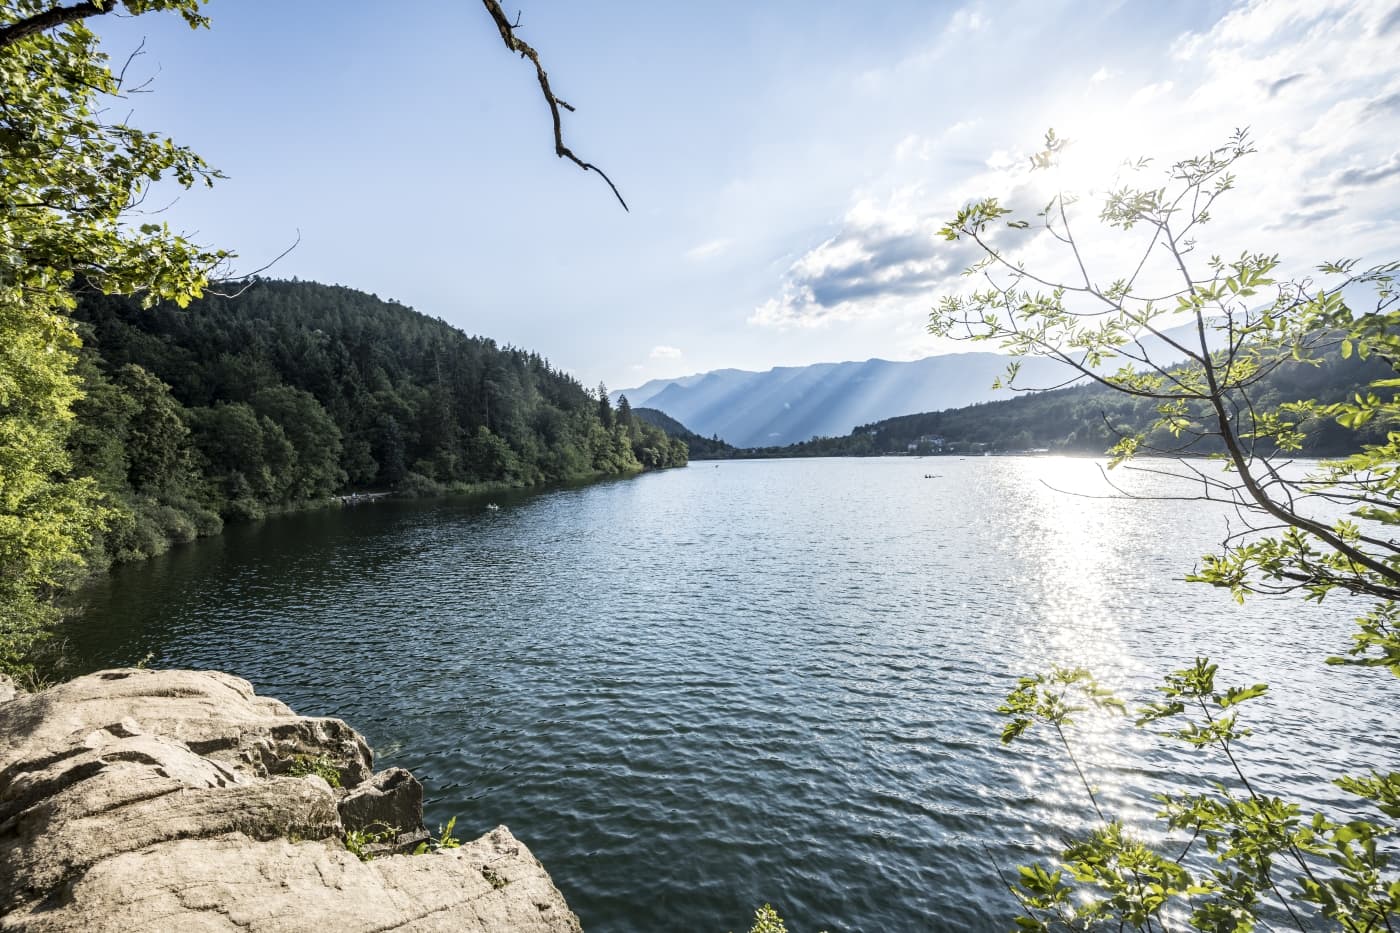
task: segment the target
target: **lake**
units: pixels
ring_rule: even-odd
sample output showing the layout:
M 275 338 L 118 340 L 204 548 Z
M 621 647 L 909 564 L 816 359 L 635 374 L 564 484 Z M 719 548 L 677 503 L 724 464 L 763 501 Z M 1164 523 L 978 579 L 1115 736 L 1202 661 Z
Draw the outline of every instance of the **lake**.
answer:
M 1224 592 L 1180 579 L 1225 533 L 1225 515 L 1202 505 L 1086 498 L 1062 490 L 1104 492 L 1097 462 L 1072 458 L 952 458 L 714 462 L 590 486 L 476 500 L 380 503 L 231 527 L 223 535 L 117 571 L 90 587 L 71 651 L 86 669 L 131 663 L 228 670 L 306 714 L 341 716 L 368 737 L 380 767 L 406 766 L 425 783 L 430 829 L 454 816 L 464 839 L 505 823 L 538 855 L 589 931 L 746 931 L 754 908 L 771 901 L 795 932 L 1007 929 L 1017 908 L 996 877 L 1089 825 L 1084 794 L 1068 761 L 1036 733 L 1004 749 L 996 707 L 1020 676 L 1059 663 L 1086 666 L 1140 700 L 1159 675 L 1206 653 L 1222 665 L 1223 685 L 1268 680 L 1274 690 L 1257 708 L 1270 724 L 1239 750 L 1259 785 L 1329 808 L 1347 803 L 1325 778 L 1400 758 L 1400 681 L 1385 673 L 1325 667 L 1321 659 L 1346 647 L 1360 600 L 1253 599 L 1241 608 Z M 1153 810 L 1148 794 L 1199 772 L 1208 756 L 1153 742 L 1120 721 L 1093 719 L 1077 734 L 1078 751 L 1112 811 L 1142 825 Z M 1129 473 L 1122 481 L 1144 495 L 1162 489 L 1159 478 Z

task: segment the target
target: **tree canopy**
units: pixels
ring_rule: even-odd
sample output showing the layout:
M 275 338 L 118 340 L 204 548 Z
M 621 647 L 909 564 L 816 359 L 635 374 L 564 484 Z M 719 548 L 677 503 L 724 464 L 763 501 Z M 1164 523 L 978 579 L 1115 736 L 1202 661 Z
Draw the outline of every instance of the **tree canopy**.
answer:
M 468 491 L 494 485 L 527 486 L 685 463 L 686 448 L 657 429 L 621 416 L 538 354 L 467 335 L 440 320 L 353 289 L 302 282 L 255 281 L 235 299 L 213 295 L 195 301 L 187 311 L 166 303 L 145 309 L 130 299 L 86 294 L 73 312 L 83 339 L 81 376 L 87 397 L 79 406 L 73 449 L 78 472 L 95 477 L 106 497 L 134 519 L 106 535 L 106 558 L 136 557 L 186 537 L 190 528 L 217 528 L 219 519 L 254 518 L 347 490 Z M 162 536 L 160 529 L 173 522 L 174 534 Z
M 108 120 L 108 104 L 123 93 L 122 75 L 113 71 L 82 17 L 108 12 L 112 5 L 89 2 L 62 9 L 32 0 L 6 0 L 0 4 L 0 232 L 0 516 L 0 668 L 14 668 L 55 616 L 45 596 L 80 565 L 91 535 L 107 519 L 93 479 L 72 475 L 66 443 L 81 385 L 74 370 L 77 339 L 69 314 L 78 287 L 139 296 L 145 304 L 164 299 L 184 305 L 200 294 L 225 254 L 197 247 L 161 223 L 131 223 L 132 213 L 151 186 L 165 178 L 185 187 L 212 182 L 218 175 L 191 151 L 158 134 Z M 203 25 L 196 0 L 129 0 L 125 7 L 134 14 L 163 9 L 179 12 L 193 26 Z

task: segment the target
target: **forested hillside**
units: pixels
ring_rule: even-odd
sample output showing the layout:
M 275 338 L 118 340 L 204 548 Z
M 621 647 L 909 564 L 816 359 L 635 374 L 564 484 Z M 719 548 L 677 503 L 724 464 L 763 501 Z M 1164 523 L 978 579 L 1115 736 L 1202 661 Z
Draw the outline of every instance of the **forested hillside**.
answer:
M 815 439 L 783 447 L 768 447 L 741 452 L 741 457 L 860 456 L 915 452 L 1016 452 L 1036 449 L 1101 455 L 1118 440 L 1118 432 L 1132 433 L 1156 418 L 1155 404 L 1151 399 L 1133 398 L 1095 384 L 1020 396 L 958 408 L 892 418 L 857 427 L 847 436 Z M 1315 399 L 1325 403 L 1346 400 L 1375 380 L 1393 376 L 1390 366 L 1379 360 L 1346 359 L 1333 355 L 1318 365 L 1284 364 L 1256 388 L 1252 397 L 1258 410 L 1298 399 Z M 1354 452 L 1360 444 L 1378 443 L 1396 426 L 1375 422 L 1359 430 L 1347 429 L 1331 420 L 1315 420 L 1305 425 L 1304 456 L 1332 456 Z M 1190 437 L 1176 439 L 1163 432 L 1149 440 L 1164 451 L 1183 446 Z M 1209 444 L 1194 444 L 1182 453 L 1205 454 L 1217 451 Z
M 644 407 L 633 409 L 637 418 L 664 431 L 670 436 L 685 442 L 691 459 L 725 459 L 743 455 L 743 449 L 735 447 L 716 437 L 706 438 L 690 430 L 680 422 L 661 411 L 656 409 Z
M 226 518 L 253 518 L 346 491 L 369 489 L 430 493 L 503 485 L 522 486 L 684 464 L 686 445 L 611 405 L 536 354 L 467 335 L 441 321 L 352 289 L 302 282 L 259 281 L 237 298 L 207 297 L 182 310 L 165 304 L 146 311 L 122 298 L 84 294 L 74 314 L 83 340 L 80 367 L 86 397 L 77 404 L 78 424 L 69 441 L 76 473 L 96 478 L 112 514 L 95 556 L 98 561 L 156 554 L 170 543 L 216 532 Z

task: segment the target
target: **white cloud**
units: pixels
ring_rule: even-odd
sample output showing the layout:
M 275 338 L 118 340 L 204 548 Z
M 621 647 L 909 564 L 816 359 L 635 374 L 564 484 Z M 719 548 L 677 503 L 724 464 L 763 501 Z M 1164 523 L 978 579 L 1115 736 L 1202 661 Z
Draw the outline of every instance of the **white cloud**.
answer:
M 697 245 L 686 251 L 685 256 L 690 261 L 702 261 L 710 259 L 723 253 L 730 247 L 732 241 L 728 238 L 718 238 Z
M 974 32 L 984 29 L 988 24 L 988 20 L 981 12 L 969 6 L 958 10 L 949 21 L 948 28 L 949 32 Z
M 1400 103 L 1399 8 L 1394 0 L 1245 0 L 1207 28 L 1162 42 L 1160 58 L 1108 59 L 1088 80 L 1046 81 L 1046 94 L 1014 101 L 989 123 L 945 146 L 948 131 L 906 132 L 889 151 L 889 163 L 853 192 L 842 222 L 785 265 L 775 293 L 750 313 L 749 324 L 785 328 L 874 320 L 919 321 L 942 292 L 967 286 L 956 274 L 975 256 L 936 239 L 936 230 L 959 206 L 976 197 L 995 196 L 1014 205 L 1035 200 L 1050 179 L 1028 176 L 1028 156 L 1038 139 L 1023 129 L 1053 126 L 1074 143 L 1058 181 L 1085 196 L 1078 234 L 1091 238 L 1099 200 L 1126 158 L 1149 155 L 1158 161 L 1140 184 L 1155 184 L 1170 163 L 1221 145 L 1237 126 L 1250 126 L 1259 152 L 1239 164 L 1239 188 L 1220 202 L 1202 241 L 1210 251 L 1228 255 L 1246 249 L 1278 251 L 1297 273 L 1337 254 L 1381 261 L 1400 255 Z M 1109 237 L 1094 241 L 1092 273 L 1113 279 L 1131 244 Z M 1056 263 L 1053 239 L 1024 237 L 1016 256 L 1031 261 Z M 968 7 L 949 26 L 970 29 L 976 13 Z
M 1269 0 L 1251 0 L 1234 9 L 1208 30 L 1182 38 L 1175 50 L 1188 69 L 1204 73 L 1185 99 L 1171 102 L 1182 118 L 1219 126 L 1232 117 L 1237 125 L 1250 125 L 1260 152 L 1240 167 L 1243 191 L 1221 207 L 1227 228 L 1243 241 L 1254 228 L 1273 227 L 1275 240 L 1254 246 L 1277 250 L 1300 266 L 1337 253 L 1387 260 L 1400 245 L 1400 196 L 1382 183 L 1400 174 L 1400 160 L 1393 148 L 1400 131 L 1400 60 L 1386 25 L 1396 9 L 1394 0 Z
M 964 247 L 941 240 L 936 232 L 941 224 L 928 215 L 920 188 L 899 189 L 882 203 L 868 197 L 858 201 L 847 211 L 839 232 L 792 261 L 784 273 L 781 294 L 761 304 L 749 317 L 749 324 L 776 328 L 825 326 L 833 322 L 873 318 L 905 310 L 913 304 L 925 303 L 931 290 L 948 275 L 959 272 L 970 256 Z
M 1174 81 L 1164 81 L 1146 85 L 1135 92 L 1128 102 L 1128 107 L 1133 110 L 1144 108 L 1155 101 L 1168 95 L 1174 87 Z
M 925 137 L 911 133 L 902 139 L 895 149 L 894 156 L 897 161 L 905 161 L 911 159 L 927 160 L 931 156 L 932 141 Z
M 915 160 L 926 162 L 940 154 L 944 146 L 978 125 L 981 121 L 975 118 L 955 122 L 936 135 L 930 136 L 913 133 L 906 135 L 895 147 L 894 158 L 897 163 Z
M 1334 177 L 1337 184 L 1352 187 L 1363 187 L 1377 184 L 1400 175 L 1400 152 L 1396 152 L 1383 164 L 1368 166 L 1354 166 L 1337 173 Z
M 675 360 L 679 359 L 683 356 L 683 352 L 678 348 L 666 345 L 659 345 L 652 348 L 648 357 L 653 360 Z

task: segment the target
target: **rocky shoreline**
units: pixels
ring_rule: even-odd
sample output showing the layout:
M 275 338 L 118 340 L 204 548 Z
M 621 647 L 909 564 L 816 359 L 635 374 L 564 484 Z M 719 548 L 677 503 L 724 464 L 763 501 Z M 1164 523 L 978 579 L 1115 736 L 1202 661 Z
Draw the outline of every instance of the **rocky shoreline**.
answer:
M 341 933 L 400 931 L 507 931 L 578 933 L 580 924 L 538 860 L 503 826 L 460 846 L 430 837 L 422 823 L 422 786 L 402 768 L 374 774 L 372 754 L 363 737 L 339 719 L 299 716 L 278 700 L 257 696 L 248 682 L 223 673 L 121 669 L 91 674 L 31 695 L 0 681 L 0 931 L 249 931 L 279 933 L 326 928 Z

